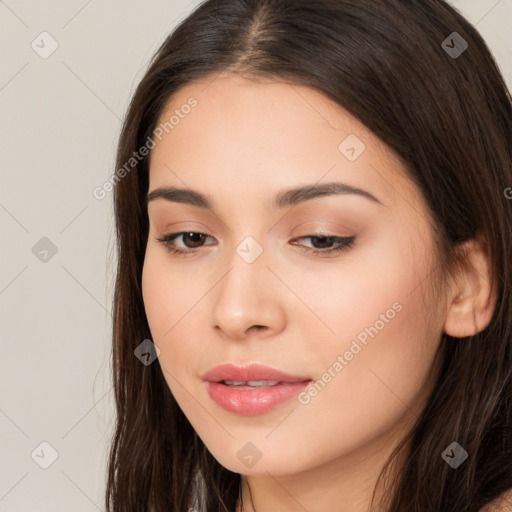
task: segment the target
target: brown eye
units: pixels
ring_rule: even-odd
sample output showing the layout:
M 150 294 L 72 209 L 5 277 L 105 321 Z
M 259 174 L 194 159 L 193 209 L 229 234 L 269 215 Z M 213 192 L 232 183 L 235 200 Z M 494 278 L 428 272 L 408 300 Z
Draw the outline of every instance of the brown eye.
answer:
M 354 243 L 356 238 L 355 236 L 349 237 L 340 237 L 332 235 L 319 234 L 315 235 L 304 236 L 297 239 L 298 240 L 310 239 L 313 247 L 303 246 L 306 250 L 315 254 L 328 253 L 333 253 L 339 251 L 348 250 Z M 302 244 L 293 244 L 297 246 Z M 318 242 L 313 242 L 314 239 Z
M 185 244 L 188 248 L 195 248 L 199 247 L 206 237 L 204 234 L 195 232 L 189 232 L 187 233 L 182 233 L 183 239 L 182 239 Z M 190 245 L 184 241 L 188 240 L 186 239 L 191 240 L 191 244 Z
M 166 248 L 171 252 L 175 254 L 184 255 L 188 253 L 193 254 L 202 247 L 205 240 L 210 237 L 204 233 L 196 232 L 179 232 L 177 233 L 171 234 L 162 238 L 156 238 L 157 241 L 163 243 Z M 182 238 L 183 248 L 176 244 L 175 239 Z

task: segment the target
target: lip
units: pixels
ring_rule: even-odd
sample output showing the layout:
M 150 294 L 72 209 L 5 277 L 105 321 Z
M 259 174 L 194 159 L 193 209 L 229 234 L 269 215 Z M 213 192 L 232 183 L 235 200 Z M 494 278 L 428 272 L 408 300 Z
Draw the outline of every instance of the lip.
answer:
M 295 376 L 263 365 L 255 364 L 240 367 L 230 364 L 226 364 L 215 367 L 207 372 L 202 376 L 208 393 L 213 400 L 227 411 L 241 415 L 250 416 L 262 414 L 297 395 L 313 380 L 309 377 Z M 244 387 L 240 388 L 230 387 L 222 383 L 223 380 L 240 381 L 244 382 L 258 380 L 279 381 L 277 385 L 273 386 L 248 388 Z
M 253 363 L 245 366 L 238 366 L 231 364 L 225 364 L 214 367 L 202 376 L 203 381 L 218 382 L 225 380 L 240 381 L 248 382 L 246 381 L 264 380 L 293 383 L 301 382 L 312 379 L 308 376 L 295 376 L 267 366 Z

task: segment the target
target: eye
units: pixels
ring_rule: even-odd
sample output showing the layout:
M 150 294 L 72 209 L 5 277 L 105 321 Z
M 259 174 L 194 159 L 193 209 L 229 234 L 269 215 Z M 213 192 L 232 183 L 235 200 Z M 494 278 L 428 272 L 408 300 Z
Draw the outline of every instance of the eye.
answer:
M 315 248 L 315 243 L 313 248 L 306 248 L 308 253 L 309 252 L 314 254 L 340 252 L 338 251 L 346 250 L 353 246 L 356 238 L 355 236 L 347 237 L 340 237 L 332 235 L 321 234 L 311 235 L 298 238 L 297 240 L 310 239 L 319 241 L 318 246 L 319 244 L 320 248 Z
M 179 232 L 172 234 L 168 235 L 162 238 L 157 238 L 156 240 L 164 244 L 164 245 L 171 253 L 179 255 L 191 255 L 197 252 L 198 247 L 200 247 L 205 238 L 209 238 L 208 235 L 198 232 Z M 180 237 L 183 237 L 183 241 L 191 239 L 191 248 L 185 244 L 185 247 L 189 247 L 190 250 L 181 248 L 175 246 L 175 240 Z
M 181 256 L 190 256 L 196 254 L 204 243 L 205 239 L 212 238 L 203 233 L 197 232 L 178 232 L 156 239 L 158 242 L 163 243 L 167 250 L 172 253 Z M 348 249 L 354 245 L 356 237 L 341 237 L 319 233 L 319 234 L 304 236 L 294 240 L 299 240 L 310 239 L 318 243 L 313 243 L 313 248 L 302 245 L 308 253 L 317 254 L 333 253 Z M 185 247 L 177 247 L 175 241 L 181 237 Z M 292 245 L 301 245 L 295 243 Z

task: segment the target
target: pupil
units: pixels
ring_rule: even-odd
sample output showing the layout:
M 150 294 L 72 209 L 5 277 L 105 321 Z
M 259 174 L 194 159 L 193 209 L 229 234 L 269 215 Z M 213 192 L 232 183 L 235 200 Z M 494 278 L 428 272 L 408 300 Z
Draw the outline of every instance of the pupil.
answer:
M 203 235 L 200 233 L 188 233 L 183 237 L 186 238 L 188 237 L 193 239 L 196 238 L 200 238 L 194 242 L 193 240 L 192 245 L 195 243 L 200 245 Z
M 317 236 L 312 239 L 314 242 L 315 238 L 317 240 L 319 240 L 323 243 L 319 244 L 321 245 L 321 248 L 323 248 L 327 245 L 330 245 L 328 244 L 329 243 L 325 244 L 326 241 L 329 242 L 331 241 L 332 237 L 326 236 Z M 317 246 L 317 244 L 313 243 L 314 246 Z

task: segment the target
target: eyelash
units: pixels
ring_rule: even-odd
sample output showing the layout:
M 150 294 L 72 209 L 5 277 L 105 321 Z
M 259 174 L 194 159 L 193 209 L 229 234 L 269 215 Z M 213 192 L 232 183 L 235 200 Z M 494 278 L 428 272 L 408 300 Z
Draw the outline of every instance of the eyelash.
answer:
M 350 249 L 354 245 L 356 237 L 338 237 L 333 235 L 319 234 L 300 237 L 296 240 L 311 238 L 324 238 L 331 239 L 334 241 L 338 241 L 338 245 L 336 247 L 327 249 L 315 249 L 306 247 L 306 252 L 314 254 L 322 254 L 339 252 Z M 186 257 L 188 256 L 192 256 L 198 252 L 199 248 L 186 250 L 177 248 L 173 245 L 175 239 L 183 235 L 193 234 L 196 235 L 205 235 L 204 233 L 188 231 L 184 232 L 179 232 L 168 235 L 162 238 L 156 238 L 156 241 L 163 243 L 166 249 L 173 254 Z

